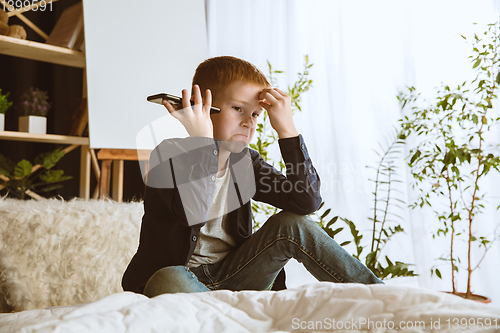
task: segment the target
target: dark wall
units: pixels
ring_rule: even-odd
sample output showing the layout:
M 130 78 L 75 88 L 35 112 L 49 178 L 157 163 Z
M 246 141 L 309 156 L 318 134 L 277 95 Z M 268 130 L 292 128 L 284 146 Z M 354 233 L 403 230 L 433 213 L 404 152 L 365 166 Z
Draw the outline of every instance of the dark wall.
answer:
M 52 107 L 47 116 L 47 133 L 54 134 L 63 134 L 69 117 L 72 103 L 82 96 L 83 70 L 81 69 L 8 56 L 0 54 L 0 87 L 2 93 L 10 92 L 10 100 L 15 103 L 7 112 L 5 119 L 5 129 L 9 131 L 17 131 L 18 115 L 15 110 L 15 105 L 24 91 L 32 87 L 47 91 Z M 78 148 L 63 157 L 55 168 L 64 170 L 65 174 L 70 175 L 74 178 L 63 183 L 65 187 L 44 194 L 44 196 L 51 197 L 59 195 L 66 199 L 70 199 L 79 195 L 80 148 Z M 51 151 L 61 145 L 10 141 L 0 140 L 0 153 L 16 162 L 22 159 L 27 159 L 32 162 L 39 153 Z M 65 8 L 69 7 L 79 2 L 79 0 L 65 0 L 52 3 L 52 11 L 48 6 L 46 11 L 28 12 L 23 14 L 32 21 L 45 32 L 49 34 Z M 142 198 L 144 186 L 142 182 L 138 162 L 125 162 L 124 201 L 137 200 Z M 33 41 L 44 42 L 43 38 L 26 25 L 14 15 L 9 20 L 9 25 L 18 24 L 23 26 L 27 32 L 27 39 Z M 97 181 L 92 175 L 91 195 Z

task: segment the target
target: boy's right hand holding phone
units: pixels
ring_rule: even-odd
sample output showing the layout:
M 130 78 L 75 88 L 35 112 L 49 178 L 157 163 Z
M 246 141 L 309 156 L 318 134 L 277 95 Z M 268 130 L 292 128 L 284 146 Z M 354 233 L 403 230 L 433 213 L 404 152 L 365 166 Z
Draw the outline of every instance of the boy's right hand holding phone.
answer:
M 193 88 L 195 105 L 191 107 L 189 93 L 187 89 L 182 89 L 182 109 L 178 110 L 166 100 L 163 100 L 162 103 L 167 109 L 172 116 L 180 121 L 187 131 L 190 137 L 206 137 L 213 138 L 213 125 L 210 116 L 210 111 L 212 100 L 211 91 L 207 88 L 206 93 L 205 103 L 203 103 L 200 89 L 198 85 L 194 85 Z

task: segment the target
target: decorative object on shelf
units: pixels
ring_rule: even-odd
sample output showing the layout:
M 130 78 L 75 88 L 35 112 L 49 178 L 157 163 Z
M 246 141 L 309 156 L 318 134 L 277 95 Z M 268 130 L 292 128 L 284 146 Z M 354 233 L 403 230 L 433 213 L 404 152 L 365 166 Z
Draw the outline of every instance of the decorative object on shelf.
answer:
M 23 116 L 19 117 L 19 132 L 26 132 L 36 134 L 46 134 L 46 130 L 47 124 L 46 117 L 36 116 Z
M 0 35 L 8 35 L 10 30 L 10 28 L 8 25 L 8 21 L 9 17 L 7 13 L 1 9 L 0 10 Z
M 40 134 L 46 134 L 46 129 L 47 121 L 46 116 L 52 104 L 48 102 L 48 93 L 35 88 L 31 87 L 22 95 L 19 105 L 17 105 L 20 114 L 19 121 L 19 131 Z
M 6 190 L 8 195 L 12 195 L 23 200 L 28 195 L 36 199 L 40 199 L 42 197 L 33 191 L 46 192 L 63 187 L 59 183 L 72 178 L 71 176 L 65 176 L 63 170 L 53 170 L 53 168 L 60 159 L 65 155 L 68 150 L 62 150 L 58 148 L 50 152 L 43 153 L 37 156 L 34 161 L 35 165 L 24 159 L 18 162 L 17 164 L 8 158 L 0 154 L 0 190 Z
M 4 131 L 5 118 L 5 114 L 7 110 L 11 107 L 12 103 L 8 100 L 9 92 L 2 94 L 2 90 L 0 88 L 0 131 Z
M 9 17 L 7 13 L 1 9 L 0 10 L 0 35 L 3 35 L 15 38 L 22 39 L 26 39 L 27 35 L 26 31 L 23 26 L 19 25 L 14 25 L 10 26 L 8 25 L 8 21 Z
M 411 87 L 397 95 L 403 109 L 411 107 L 411 114 L 404 117 L 402 127 L 405 137 L 412 139 L 406 142 L 415 142 L 408 155 L 409 163 L 414 180 L 413 187 L 419 191 L 417 200 L 412 204 L 412 208 L 427 206 L 432 207 L 436 215 L 437 231 L 432 237 L 447 237 L 448 251 L 438 259 L 449 267 L 453 294 L 459 295 L 456 285 L 456 274 L 462 269 L 467 271 L 467 286 L 465 298 L 474 299 L 472 292 L 471 279 L 472 274 L 480 265 L 493 244 L 499 237 L 492 225 L 480 227 L 478 216 L 486 210 L 494 197 L 486 198 L 485 183 L 492 180 L 493 173 L 500 173 L 500 153 L 493 137 L 495 133 L 491 130 L 500 128 L 500 118 L 496 116 L 493 107 L 496 102 L 500 80 L 500 40 L 499 23 L 489 24 L 484 34 L 474 35 L 471 58 L 476 74 L 475 80 L 465 82 L 456 88 L 445 85 L 436 92 L 433 102 L 427 102 Z M 442 278 L 441 271 L 434 266 L 430 273 Z M 482 253 L 473 254 L 476 249 Z
M 64 10 L 46 42 L 48 44 L 78 50 L 82 46 L 84 35 L 83 7 L 81 2 L 80 2 Z
M 27 38 L 27 33 L 23 26 L 19 25 L 12 25 L 11 27 L 10 25 L 10 30 L 8 34 L 9 37 L 11 37 L 26 40 Z
M 8 13 L 1 9 L 0 10 L 0 22 L 3 23 L 7 24 L 8 23 L 8 19 L 9 19 Z
M 0 35 L 3 35 L 8 36 L 10 31 L 10 28 L 6 23 L 0 22 Z

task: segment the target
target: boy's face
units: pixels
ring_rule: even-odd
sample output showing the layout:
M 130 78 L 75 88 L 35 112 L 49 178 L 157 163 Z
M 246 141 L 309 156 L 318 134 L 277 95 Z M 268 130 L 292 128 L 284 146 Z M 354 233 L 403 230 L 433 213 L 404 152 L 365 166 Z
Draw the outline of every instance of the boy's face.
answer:
M 235 152 L 240 151 L 243 147 L 248 145 L 252 139 L 257 125 L 258 118 L 264 110 L 259 104 L 260 100 L 259 95 L 264 88 L 254 83 L 241 82 L 234 82 L 216 96 L 214 96 L 213 105 L 221 109 L 220 113 L 211 115 L 213 127 L 214 138 L 222 141 L 226 141 L 235 143 Z M 234 149 L 227 149 L 231 151 Z

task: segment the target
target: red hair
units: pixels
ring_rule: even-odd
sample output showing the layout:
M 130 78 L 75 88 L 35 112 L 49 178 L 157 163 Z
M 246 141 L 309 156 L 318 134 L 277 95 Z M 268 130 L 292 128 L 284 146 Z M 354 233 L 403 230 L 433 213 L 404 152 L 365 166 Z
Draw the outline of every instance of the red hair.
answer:
M 204 97 L 206 89 L 210 89 L 213 97 L 220 93 L 232 83 L 241 81 L 248 83 L 253 83 L 264 88 L 271 86 L 267 78 L 256 66 L 245 60 L 230 56 L 219 56 L 210 58 L 202 62 L 197 68 L 192 81 L 192 85 L 198 84 Z

